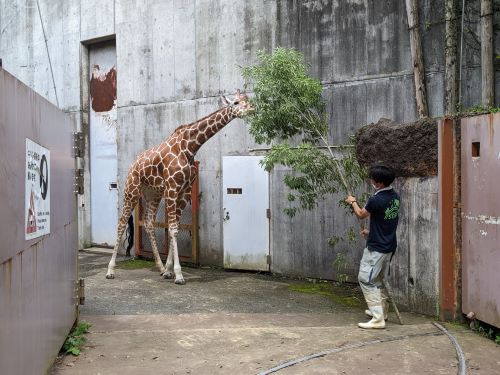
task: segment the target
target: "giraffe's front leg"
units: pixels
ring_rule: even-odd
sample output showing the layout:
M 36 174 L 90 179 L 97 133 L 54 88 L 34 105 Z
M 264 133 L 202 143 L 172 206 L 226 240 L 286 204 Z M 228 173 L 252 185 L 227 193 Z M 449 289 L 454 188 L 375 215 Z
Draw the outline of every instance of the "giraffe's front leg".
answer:
M 173 242 L 169 232 L 168 238 L 169 242 L 169 249 L 167 259 L 165 265 L 166 272 L 162 276 L 166 279 L 173 279 L 174 277 L 173 267 L 172 244 Z
M 185 281 L 181 271 L 181 268 L 179 260 L 177 243 L 178 225 L 182 211 L 185 206 L 181 203 L 184 199 L 184 192 L 181 188 L 180 191 L 166 189 L 164 193 L 164 197 L 167 210 L 167 217 L 168 221 L 170 246 L 166 266 L 167 270 L 164 275 L 165 278 L 171 278 L 172 276 L 171 271 L 173 257 L 173 269 L 175 276 L 175 283 L 179 285 L 184 285 Z M 174 180 L 173 185 L 179 185 Z
M 174 259 L 175 284 L 182 285 L 186 283 L 183 277 L 181 270 L 181 268 L 178 255 L 177 240 L 178 229 L 176 228 L 172 228 L 174 229 L 169 230 L 169 236 L 171 236 L 172 240 L 172 255 Z

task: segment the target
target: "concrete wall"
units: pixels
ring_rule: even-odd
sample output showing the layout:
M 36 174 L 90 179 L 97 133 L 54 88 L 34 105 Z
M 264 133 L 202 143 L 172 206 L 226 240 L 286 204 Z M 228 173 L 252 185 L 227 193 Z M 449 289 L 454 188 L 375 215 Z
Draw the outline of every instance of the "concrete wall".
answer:
M 161 141 L 179 124 L 192 121 L 217 109 L 217 98 L 220 93 L 230 93 L 243 85 L 238 66 L 254 63 L 256 51 L 280 46 L 293 47 L 303 51 L 312 73 L 323 82 L 330 115 L 331 143 L 344 144 L 348 136 L 361 126 L 385 117 L 398 121 L 416 120 L 414 90 L 406 13 L 404 1 L 346 0 L 275 0 L 238 1 L 220 0 L 151 1 L 39 0 L 41 17 L 44 25 L 47 49 L 36 1 L 0 1 L 0 54 L 7 69 L 47 98 L 74 116 L 84 131 L 86 126 L 85 85 L 80 84 L 80 72 L 86 69 L 86 48 L 81 42 L 91 42 L 110 36 L 116 38 L 118 77 L 118 121 L 119 183 L 122 187 L 129 164 L 137 153 Z M 339 251 L 348 252 L 350 280 L 354 280 L 363 243 L 338 245 L 334 250 L 326 244 L 326 238 L 345 231 L 356 223 L 337 207 L 338 196 L 320 204 L 317 210 L 298 215 L 292 220 L 281 214 L 285 193 L 281 180 L 284 171 L 279 169 L 272 173 L 271 203 L 273 212 L 271 242 L 273 271 L 305 276 L 334 278 L 332 263 Z M 393 264 L 399 300 L 423 312 L 434 314 L 438 293 L 436 178 L 426 180 L 414 179 L 397 182 L 405 203 L 400 234 L 400 251 Z M 222 265 L 221 159 L 223 155 L 248 153 L 255 145 L 243 122 L 237 120 L 208 142 L 199 152 L 201 183 L 200 249 L 202 263 Z M 420 5 L 427 87 L 431 116 L 443 113 L 444 83 L 444 2 L 421 0 Z M 467 107 L 480 101 L 480 68 L 473 49 L 465 48 L 463 76 L 463 102 Z M 88 237 L 88 197 L 80 201 L 81 243 Z M 477 20 L 470 18 L 470 26 L 477 29 Z M 411 238 L 411 234 L 419 233 L 418 241 Z M 407 280 L 413 276 L 413 285 Z

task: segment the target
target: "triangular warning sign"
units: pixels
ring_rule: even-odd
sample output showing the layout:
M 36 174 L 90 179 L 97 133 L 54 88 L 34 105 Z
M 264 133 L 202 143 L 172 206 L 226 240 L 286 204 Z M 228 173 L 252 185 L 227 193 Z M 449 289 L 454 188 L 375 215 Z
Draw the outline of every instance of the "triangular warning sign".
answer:
M 36 221 L 36 217 L 34 201 L 34 194 L 33 190 L 31 190 L 30 201 L 30 205 L 28 209 L 28 216 L 26 228 L 26 233 L 28 234 L 36 232 L 37 228 Z

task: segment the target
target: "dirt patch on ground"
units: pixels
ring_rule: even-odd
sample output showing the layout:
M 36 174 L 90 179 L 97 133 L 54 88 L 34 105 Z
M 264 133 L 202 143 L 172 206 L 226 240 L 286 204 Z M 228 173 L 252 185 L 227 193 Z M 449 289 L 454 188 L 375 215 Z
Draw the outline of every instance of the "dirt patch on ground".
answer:
M 377 122 L 362 127 L 357 134 L 356 155 L 360 164 L 367 166 L 380 163 L 393 167 L 397 177 L 424 177 L 437 175 L 438 169 L 438 142 L 437 119 L 426 118 L 410 123 L 398 123 L 391 120 L 382 118 Z

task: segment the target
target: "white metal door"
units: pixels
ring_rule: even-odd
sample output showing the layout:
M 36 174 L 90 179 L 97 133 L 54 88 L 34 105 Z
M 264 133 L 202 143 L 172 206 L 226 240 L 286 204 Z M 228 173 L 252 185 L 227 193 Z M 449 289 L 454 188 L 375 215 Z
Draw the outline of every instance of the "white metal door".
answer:
M 91 190 L 91 239 L 93 244 L 113 246 L 116 239 L 116 229 L 118 218 L 117 154 L 117 135 L 116 130 L 117 120 L 116 97 L 116 49 L 114 43 L 96 46 L 90 49 L 89 53 L 90 83 L 89 87 L 90 95 L 90 168 Z
M 268 261 L 269 251 L 269 221 L 267 213 L 269 206 L 269 174 L 258 164 L 262 157 L 256 156 L 223 156 L 223 224 L 224 268 L 269 271 Z

